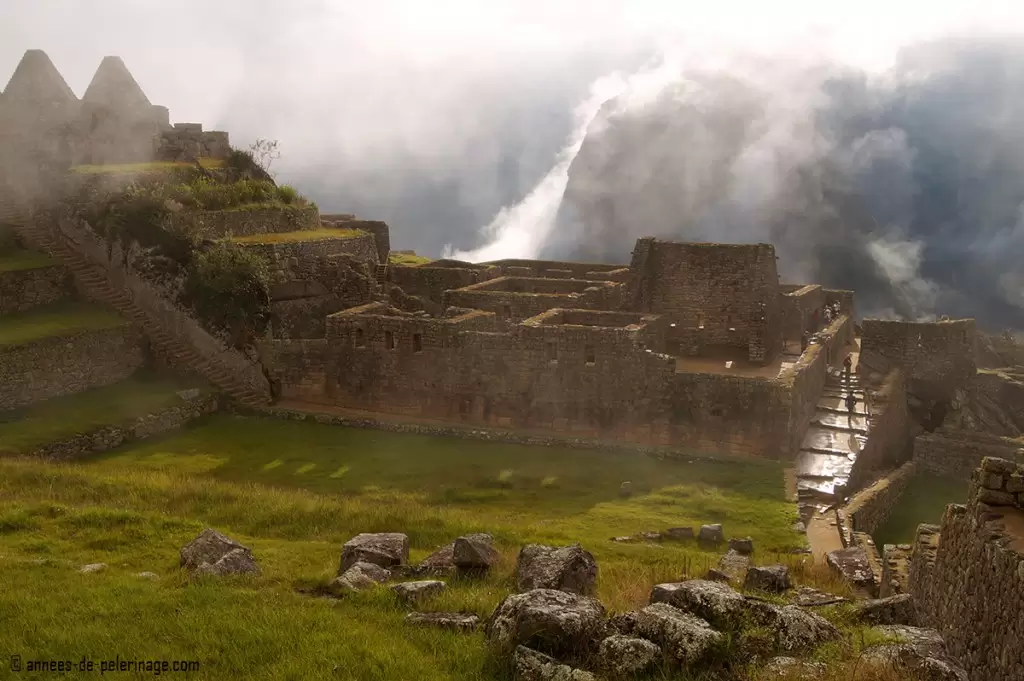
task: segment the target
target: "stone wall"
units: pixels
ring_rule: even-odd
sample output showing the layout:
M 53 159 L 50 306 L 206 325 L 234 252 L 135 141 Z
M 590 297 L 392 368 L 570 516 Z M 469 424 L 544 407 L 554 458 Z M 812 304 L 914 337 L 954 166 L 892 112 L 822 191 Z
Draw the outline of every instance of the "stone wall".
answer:
M 515 428 L 653 445 L 681 446 L 706 452 L 781 457 L 786 453 L 789 400 L 784 386 L 772 380 L 713 374 L 676 373 L 674 358 L 654 352 L 650 346 L 660 342 L 657 326 L 631 323 L 621 327 L 587 325 L 589 311 L 560 311 L 566 324 L 531 320 L 499 333 L 501 325 L 495 314 L 474 310 L 441 320 L 405 315 L 381 302 L 330 315 L 324 341 L 267 342 L 283 398 L 374 412 L 421 417 L 499 428 Z
M 911 558 L 913 547 L 909 544 L 892 545 L 888 544 L 883 546 L 882 557 L 882 571 L 879 586 L 879 597 L 883 598 L 908 592 L 909 572 Z
M 198 395 L 194 397 L 183 398 L 182 403 L 138 418 L 128 423 L 105 426 L 61 440 L 45 444 L 27 454 L 51 460 L 70 460 L 111 450 L 128 442 L 142 440 L 182 428 L 191 421 L 218 410 L 218 397 L 211 395 Z
M 155 156 L 156 161 L 177 162 L 186 162 L 196 158 L 227 159 L 231 153 L 228 133 L 221 131 L 203 131 L 201 124 L 177 123 L 170 129 L 165 129 L 158 135 Z
M 976 373 L 974 354 L 975 336 L 975 325 L 972 319 L 923 323 L 876 320 L 870 319 L 862 323 L 861 354 L 857 373 L 886 373 L 892 368 L 903 368 L 908 382 L 908 391 L 924 399 L 951 400 L 957 389 L 963 387 Z
M 5 272 L 0 272 L 0 314 L 6 314 L 28 310 L 36 307 L 53 303 L 67 298 L 73 289 L 70 274 L 63 266 L 56 265 L 34 269 Z
M 678 243 L 641 238 L 634 251 L 631 267 L 633 275 L 631 301 L 634 310 L 662 314 L 690 344 L 696 336 L 701 347 L 731 347 L 746 350 L 751 361 L 768 364 L 782 349 L 782 318 L 775 250 L 768 244 L 738 245 Z
M 614 265 L 559 261 L 505 259 L 483 263 L 486 266 L 496 267 L 502 276 L 521 277 L 525 278 L 576 279 L 627 282 L 629 278 L 629 268 L 624 265 Z
M 956 479 L 967 479 L 986 457 L 996 457 L 1019 463 L 1024 465 L 1024 444 L 1018 440 L 987 435 L 980 433 L 940 429 L 933 432 L 919 435 L 914 440 L 913 458 L 919 470 L 933 475 Z
M 110 329 L 80 332 L 70 335 L 47 338 L 36 342 L 0 348 L 0 411 L 31 405 L 55 397 L 77 393 L 92 388 L 112 384 L 126 378 L 144 364 L 144 358 L 138 334 L 128 324 Z
M 817 326 L 823 322 L 822 312 L 825 301 L 824 289 L 819 285 L 805 285 L 788 292 L 781 292 L 780 305 L 783 337 L 787 340 L 794 341 L 799 341 L 805 332 L 810 333 L 817 330 Z
M 180 213 L 176 219 L 192 228 L 196 229 L 203 237 L 212 239 L 230 236 L 245 236 L 269 233 L 281 233 L 319 229 L 321 225 L 318 209 L 314 207 L 279 206 L 262 208 L 213 211 L 188 211 Z
M 937 542 L 920 532 L 911 560 L 909 588 L 922 624 L 938 629 L 944 638 L 949 652 L 968 671 L 971 681 L 1017 681 L 1024 676 L 1024 612 L 1024 466 L 996 458 L 986 458 L 972 476 L 969 500 L 966 505 L 950 505 L 944 514 Z
M 912 455 L 911 419 L 907 407 L 906 386 L 902 371 L 897 369 L 890 372 L 878 389 L 866 391 L 870 413 L 868 417 L 868 437 L 851 470 L 848 486 L 850 490 L 857 490 L 874 477 L 879 471 L 891 469 L 906 462 Z
M 387 275 L 388 281 L 402 289 L 406 294 L 421 297 L 431 301 L 438 305 L 443 305 L 445 291 L 463 288 L 478 283 L 496 278 L 502 275 L 497 267 L 489 267 L 455 261 L 436 261 L 415 266 L 389 265 Z
M 555 308 L 609 310 L 619 309 L 623 304 L 625 288 L 621 283 L 572 279 L 546 279 L 511 277 L 500 277 L 459 289 L 446 291 L 443 296 L 442 307 L 470 308 L 491 312 L 507 323 L 516 323 Z
M 878 480 L 853 496 L 843 510 L 846 524 L 848 522 L 848 533 L 861 532 L 871 535 L 888 520 L 892 510 L 897 506 L 909 483 L 916 473 L 914 462 L 907 462 L 894 471 Z
M 320 214 L 321 223 L 332 226 L 354 229 L 368 233 L 373 236 L 378 256 L 381 263 L 387 263 L 391 249 L 390 244 L 390 233 L 389 226 L 384 222 L 358 219 L 354 215 L 342 214 Z
M 374 298 L 377 288 L 370 266 L 373 263 L 344 254 L 328 257 L 290 258 L 276 262 L 270 289 L 271 305 L 271 331 L 274 338 L 324 338 L 327 316 L 342 310 L 366 304 Z
M 788 415 L 791 440 L 788 446 L 792 452 L 799 450 L 802 440 L 813 417 L 828 377 L 829 367 L 836 362 L 844 345 L 842 339 L 846 337 L 853 324 L 851 318 L 842 314 L 820 333 L 801 355 L 794 365 L 781 374 L 779 378 L 789 389 L 791 403 Z
M 245 243 L 241 244 L 246 250 L 260 255 L 269 262 L 271 279 L 276 280 L 299 278 L 320 259 L 343 255 L 351 256 L 355 260 L 376 265 L 379 260 L 373 236 L 367 233 L 360 233 L 352 236 L 340 237 L 328 237 L 306 240 L 275 243 Z

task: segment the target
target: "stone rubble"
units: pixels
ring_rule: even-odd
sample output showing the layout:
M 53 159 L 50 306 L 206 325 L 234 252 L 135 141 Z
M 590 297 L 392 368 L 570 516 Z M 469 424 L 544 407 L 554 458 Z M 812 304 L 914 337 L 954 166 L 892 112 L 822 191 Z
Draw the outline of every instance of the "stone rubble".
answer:
M 440 593 L 446 589 L 446 585 L 443 581 L 437 580 L 419 580 L 421 581 L 404 582 L 392 585 L 391 590 L 403 601 L 408 604 L 412 604 Z
M 355 563 L 329 583 L 328 590 L 332 593 L 338 595 L 363 591 L 385 582 L 391 578 L 391 572 L 375 564 L 360 561 Z
M 203 575 L 223 576 L 231 574 L 260 574 L 260 569 L 257 565 L 250 549 L 211 528 L 207 528 L 191 542 L 180 550 L 180 562 L 182 567 L 194 574 Z
M 753 590 L 771 593 L 781 593 L 791 588 L 791 584 L 788 567 L 782 565 L 754 566 L 747 571 L 743 587 L 748 590 Z
M 535 589 L 555 589 L 585 595 L 591 594 L 595 591 L 598 567 L 592 554 L 584 549 L 577 543 L 566 547 L 553 547 L 536 544 L 527 545 L 522 548 L 518 557 L 516 569 L 516 578 L 519 592 L 523 592 Z
M 372 563 L 384 568 L 407 564 L 409 553 L 409 540 L 406 534 L 398 533 L 362 533 L 346 542 L 343 546 L 338 574 L 342 574 L 350 567 L 358 562 Z
M 464 613 L 432 612 L 414 612 L 406 615 L 405 622 L 410 624 L 433 627 L 457 631 L 470 631 L 479 627 L 481 620 L 477 615 Z

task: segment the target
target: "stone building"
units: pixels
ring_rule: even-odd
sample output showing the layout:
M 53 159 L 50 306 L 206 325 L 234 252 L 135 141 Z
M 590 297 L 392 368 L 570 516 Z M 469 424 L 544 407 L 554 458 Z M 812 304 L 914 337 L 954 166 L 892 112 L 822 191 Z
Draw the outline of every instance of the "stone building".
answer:
M 230 153 L 227 132 L 203 132 L 201 124 L 170 124 L 168 109 L 151 103 L 119 57 L 109 56 L 103 59 L 81 99 L 76 96 L 47 55 L 42 50 L 27 50 L 0 96 L 0 160 L 25 159 L 47 159 L 60 165 L 136 163 L 164 160 L 189 160 L 200 157 L 224 158 Z

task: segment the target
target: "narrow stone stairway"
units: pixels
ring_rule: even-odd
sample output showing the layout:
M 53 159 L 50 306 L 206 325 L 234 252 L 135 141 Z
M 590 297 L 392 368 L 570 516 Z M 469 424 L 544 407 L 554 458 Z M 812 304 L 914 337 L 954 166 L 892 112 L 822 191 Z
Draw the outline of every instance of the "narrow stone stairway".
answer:
M 82 289 L 96 300 L 111 306 L 141 329 L 160 355 L 172 360 L 176 366 L 194 371 L 221 389 L 239 403 L 249 407 L 260 407 L 269 404 L 270 398 L 246 385 L 230 369 L 202 357 L 185 343 L 174 337 L 135 304 L 127 291 L 113 286 L 101 266 L 91 263 L 48 229 L 37 224 L 18 208 L 17 202 L 0 192 L 0 221 L 16 226 L 32 246 L 43 250 L 62 261 L 67 266 Z

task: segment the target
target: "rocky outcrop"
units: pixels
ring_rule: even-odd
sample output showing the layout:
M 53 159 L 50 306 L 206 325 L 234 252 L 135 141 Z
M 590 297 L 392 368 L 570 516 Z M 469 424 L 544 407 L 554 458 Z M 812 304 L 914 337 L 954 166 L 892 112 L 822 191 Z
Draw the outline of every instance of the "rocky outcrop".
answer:
M 371 563 L 386 568 L 407 564 L 409 553 L 409 541 L 407 535 L 399 533 L 361 533 L 344 544 L 342 550 L 340 566 L 338 573 L 342 574 L 350 567 L 358 562 Z
M 598 567 L 593 555 L 578 544 L 559 548 L 535 544 L 523 546 L 518 557 L 516 571 L 518 588 L 521 592 L 536 589 L 552 589 L 586 595 L 592 594 L 595 590 Z
M 653 587 L 650 599 L 650 603 L 666 603 L 709 622 L 720 628 L 729 629 L 738 627 L 746 610 L 746 598 L 726 584 L 705 580 L 691 580 L 684 582 L 659 584 Z
M 180 550 L 180 565 L 194 574 L 221 576 L 232 574 L 260 574 L 260 570 L 253 557 L 250 549 L 211 528 L 207 528 L 198 537 Z
M 806 651 L 827 642 L 838 639 L 840 635 L 839 630 L 827 620 L 820 616 L 796 606 L 779 606 L 757 601 L 749 601 L 748 606 L 750 615 L 753 620 L 773 632 L 777 649 L 788 653 Z
M 590 597 L 553 589 L 537 589 L 506 597 L 490 617 L 486 625 L 486 637 L 500 649 L 511 650 L 518 646 L 523 646 L 556 656 L 578 657 L 594 652 L 606 633 L 605 608 L 599 601 Z

